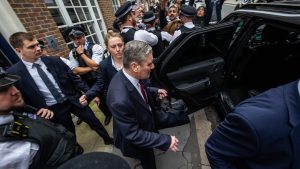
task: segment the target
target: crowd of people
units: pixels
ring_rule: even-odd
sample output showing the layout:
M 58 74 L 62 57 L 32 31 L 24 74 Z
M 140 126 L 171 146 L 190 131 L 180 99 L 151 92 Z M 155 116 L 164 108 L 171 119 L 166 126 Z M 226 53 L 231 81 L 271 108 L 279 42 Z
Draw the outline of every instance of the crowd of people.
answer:
M 159 106 L 156 101 L 167 97 L 168 93 L 153 82 L 151 71 L 154 67 L 153 60 L 159 56 L 169 44 L 176 40 L 182 33 L 220 22 L 223 0 L 206 0 L 200 4 L 193 1 L 186 2 L 178 0 L 174 1 L 163 0 L 159 3 L 153 3 L 149 11 L 145 11 L 145 7 L 128 1 L 121 5 L 115 13 L 116 20 L 108 31 L 105 40 L 106 49 L 102 46 L 86 40 L 84 28 L 78 27 L 70 27 L 64 33 L 74 44 L 75 48 L 71 50 L 67 58 L 50 56 L 46 52 L 44 42 L 36 39 L 34 35 L 26 32 L 16 32 L 10 36 L 10 43 L 18 53 L 21 59 L 20 61 L 6 70 L 0 69 L 0 124 L 3 137 L 0 142 L 0 154 L 4 157 L 0 161 L 0 168 L 54 168 L 70 159 L 83 153 L 83 148 L 77 143 L 74 122 L 73 124 L 71 113 L 89 125 L 101 137 L 106 145 L 112 144 L 121 150 L 122 154 L 127 157 L 139 160 L 143 169 L 156 169 L 154 149 L 177 152 L 180 141 L 175 136 L 158 133 L 157 111 Z M 241 113 L 246 106 L 254 110 L 256 105 L 251 104 L 257 100 L 253 100 L 243 104 L 218 127 L 206 144 L 207 152 L 213 168 L 222 168 L 221 166 L 240 168 L 244 165 L 254 168 L 263 160 L 263 156 L 238 162 L 230 163 L 228 159 L 235 160 L 239 157 L 247 158 L 249 154 L 261 155 L 258 149 L 256 132 L 247 122 L 251 118 Z M 105 116 L 104 125 L 108 125 L 113 118 L 113 137 L 110 136 L 89 106 L 90 101 L 95 103 Z M 70 137 L 51 135 L 49 127 L 64 132 Z M 264 99 L 270 95 L 278 95 L 278 91 L 270 91 L 258 101 L 262 102 L 269 102 Z M 40 124 L 40 130 L 45 131 L 31 138 L 31 134 L 37 128 L 36 123 Z M 229 140 L 228 135 L 233 138 L 237 136 L 250 144 L 241 145 L 238 140 Z M 286 155 L 291 155 L 292 151 L 289 146 L 285 146 L 286 150 L 281 150 Z M 243 134 L 243 129 L 235 130 L 244 125 L 245 130 L 252 131 L 251 135 Z M 68 150 L 59 147 L 61 139 L 66 142 Z M 232 149 L 233 152 L 225 151 L 223 143 L 227 145 L 226 149 Z M 46 141 L 54 145 L 46 148 Z M 57 157 L 57 151 L 62 152 L 63 156 Z M 249 152 L 244 157 L 239 151 Z M 292 156 L 290 161 L 284 161 L 291 165 Z M 283 135 L 285 143 L 289 141 Z M 277 121 L 284 117 L 278 116 Z M 292 124 L 298 125 L 299 120 Z M 237 121 L 234 126 L 231 121 Z M 291 104 L 292 110 L 296 109 Z M 285 130 L 290 130 L 287 125 Z

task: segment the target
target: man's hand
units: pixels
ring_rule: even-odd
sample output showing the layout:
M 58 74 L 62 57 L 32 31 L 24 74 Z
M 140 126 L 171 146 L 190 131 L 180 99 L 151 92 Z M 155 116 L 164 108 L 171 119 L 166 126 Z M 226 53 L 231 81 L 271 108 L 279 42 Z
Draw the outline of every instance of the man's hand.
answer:
M 176 152 L 178 151 L 178 147 L 177 147 L 179 142 L 177 138 L 175 136 L 171 136 L 171 144 L 169 148 L 171 151 Z
M 39 111 L 38 109 L 37 115 L 43 118 L 48 119 L 53 119 L 51 118 L 55 115 L 54 114 L 51 110 L 43 108 L 42 107 Z
M 99 97 L 95 97 L 93 100 L 94 103 L 98 106 L 99 106 L 101 102 L 100 103 L 100 98 Z
M 88 105 L 88 103 L 86 95 L 82 95 L 79 99 L 80 104 L 83 106 L 84 106 Z
M 84 52 L 84 47 L 85 46 L 81 45 L 77 47 L 76 50 L 77 53 L 80 54 Z
M 158 93 L 159 99 L 162 99 L 167 96 L 167 91 L 164 89 L 158 89 Z

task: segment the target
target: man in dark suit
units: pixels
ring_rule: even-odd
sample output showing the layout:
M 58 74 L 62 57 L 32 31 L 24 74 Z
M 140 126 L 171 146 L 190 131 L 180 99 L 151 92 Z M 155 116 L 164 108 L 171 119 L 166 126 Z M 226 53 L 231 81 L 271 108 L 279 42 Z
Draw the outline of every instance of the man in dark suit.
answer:
M 122 152 L 124 156 L 139 159 L 143 168 L 144 169 L 156 169 L 155 159 L 153 151 L 153 147 L 165 151 L 169 149 L 173 151 L 177 151 L 178 139 L 174 136 L 158 133 L 155 122 L 155 118 L 156 114 L 152 97 L 155 95 L 166 96 L 166 91 L 161 89 L 153 88 L 145 89 L 142 80 L 149 78 L 151 70 L 154 68 L 153 62 L 152 49 L 146 42 L 132 40 L 126 44 L 123 59 L 123 69 L 114 76 L 109 86 L 107 97 L 107 104 L 113 115 L 113 123 L 114 143 Z
M 34 36 L 28 33 L 22 32 L 18 32 L 11 35 L 10 40 L 11 45 L 13 46 L 20 55 L 22 60 L 11 67 L 7 71 L 11 73 L 16 74 L 22 77 L 16 84 L 23 96 L 25 101 L 29 104 L 38 108 L 47 107 L 54 112 L 53 122 L 62 124 L 71 132 L 75 133 L 75 128 L 70 113 L 73 113 L 84 121 L 102 137 L 105 144 L 111 144 L 112 140 L 105 129 L 89 107 L 87 106 L 83 107 L 78 101 L 81 93 L 87 91 L 88 87 L 75 75 L 72 72 L 67 65 L 63 63 L 59 57 L 49 57 L 47 56 L 41 57 L 41 49 L 38 42 Z
M 296 169 L 300 169 L 300 82 L 296 81 L 288 84 L 271 89 L 254 97 L 248 99 L 239 104 L 214 131 L 207 141 L 205 146 L 207 155 L 211 165 L 212 169 Z

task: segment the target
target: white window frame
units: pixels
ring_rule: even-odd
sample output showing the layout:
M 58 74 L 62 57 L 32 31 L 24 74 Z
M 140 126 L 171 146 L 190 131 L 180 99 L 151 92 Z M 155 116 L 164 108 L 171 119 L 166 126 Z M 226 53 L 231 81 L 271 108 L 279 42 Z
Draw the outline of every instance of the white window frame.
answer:
M 84 0 L 87 6 L 74 6 L 73 1 L 74 0 L 70 0 L 72 6 L 65 6 L 63 1 L 61 0 L 51 0 L 55 2 L 57 6 L 47 6 L 49 10 L 50 9 L 58 9 L 62 15 L 62 19 L 65 21 L 65 25 L 62 25 L 58 26 L 59 29 L 77 25 L 81 24 L 92 23 L 92 25 L 95 31 L 95 33 L 90 34 L 85 37 L 88 38 L 93 38 L 92 36 L 96 35 L 99 41 L 102 46 L 105 46 L 104 39 L 105 34 L 106 30 L 107 29 L 100 9 L 97 0 L 91 0 L 91 1 L 94 1 L 95 6 L 90 5 L 91 4 L 90 0 L 88 0 Z M 73 23 L 69 14 L 67 11 L 68 8 L 71 8 L 76 9 L 73 7 L 80 8 L 88 8 L 90 15 L 92 19 L 91 20 L 79 21 L 75 23 Z M 97 10 L 99 15 L 99 18 L 97 19 L 93 9 L 93 7 L 96 7 Z M 70 49 L 70 45 L 74 43 L 71 41 L 66 43 Z M 77 18 L 79 19 L 78 14 L 76 10 L 74 10 Z M 102 30 L 98 24 L 99 23 L 100 23 L 102 28 Z M 86 20 L 86 17 L 84 13 L 83 13 L 84 16 Z M 80 0 L 77 1 L 80 2 Z M 85 30 L 88 31 L 90 30 Z
M 114 14 L 120 6 L 120 1 L 118 0 L 112 0 L 112 6 L 114 10 Z

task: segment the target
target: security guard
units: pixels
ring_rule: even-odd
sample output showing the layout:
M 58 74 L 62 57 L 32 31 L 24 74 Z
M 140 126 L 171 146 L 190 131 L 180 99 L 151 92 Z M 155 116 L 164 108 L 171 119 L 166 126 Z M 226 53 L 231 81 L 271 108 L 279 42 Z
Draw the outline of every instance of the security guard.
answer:
M 195 25 L 193 23 L 193 19 L 195 16 L 197 12 L 195 8 L 191 6 L 183 4 L 181 7 L 180 16 L 181 21 L 184 23 L 179 29 L 175 31 L 171 41 L 170 43 L 172 43 L 181 33 L 186 32 L 195 28 Z
M 151 46 L 153 46 L 157 44 L 158 43 L 158 39 L 157 36 L 144 30 L 136 30 L 135 28 L 136 24 L 136 20 L 135 15 L 133 10 L 133 6 L 132 2 L 128 1 L 125 3 L 120 7 L 118 9 L 115 14 L 116 18 L 119 20 L 121 29 L 121 34 L 123 38 L 125 43 L 126 43 L 132 40 L 139 40 L 145 42 Z
M 164 41 L 168 42 L 167 43 L 167 45 L 170 41 L 172 37 L 173 36 L 164 31 L 157 30 L 155 27 L 156 25 L 156 17 L 152 10 L 147 12 L 145 12 L 142 19 L 143 19 L 143 23 L 146 24 L 147 31 L 152 33 L 156 35 L 158 38 L 158 43 L 154 46 L 152 47 L 153 51 L 153 56 L 154 58 L 158 58 L 158 56 L 162 53 L 165 48 Z

